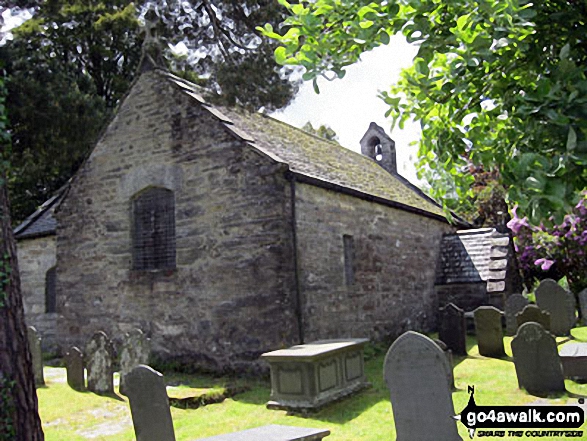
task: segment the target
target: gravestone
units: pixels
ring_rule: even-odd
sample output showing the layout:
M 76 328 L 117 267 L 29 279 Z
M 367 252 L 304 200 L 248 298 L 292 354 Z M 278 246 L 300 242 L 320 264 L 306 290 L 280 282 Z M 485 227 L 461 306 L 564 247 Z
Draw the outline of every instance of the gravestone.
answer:
M 126 375 L 125 386 L 130 405 L 134 429 L 137 441 L 175 441 L 175 436 L 168 398 L 162 374 L 145 365 L 139 365 Z
M 479 306 L 474 312 L 476 333 L 478 344 L 479 354 L 488 357 L 500 357 L 505 356 L 503 341 L 502 316 L 502 312 L 498 309 L 492 306 Z
M 41 339 L 36 329 L 32 326 L 27 326 L 27 336 L 32 359 L 32 364 L 34 376 L 35 386 L 41 386 L 45 384 L 43 372 L 43 366 L 41 344 Z
M 579 292 L 578 296 L 580 307 L 583 325 L 587 325 L 587 288 L 586 288 Z
M 80 391 L 85 389 L 84 366 L 83 355 L 79 348 L 72 346 L 66 354 L 65 359 L 67 378 L 67 383 L 72 389 Z
M 575 303 L 573 295 L 560 286 L 553 279 L 546 279 L 541 281 L 535 293 L 537 306 L 550 313 L 550 331 L 556 336 L 564 336 L 569 335 L 571 329 L 575 323 Z
M 506 299 L 504 310 L 506 322 L 506 335 L 515 335 L 517 330 L 518 326 L 516 318 L 516 314 L 522 311 L 524 307 L 528 305 L 528 301 L 525 297 L 520 294 L 513 294 Z
M 572 380 L 583 382 L 587 381 L 587 343 L 567 343 L 561 347 L 559 354 L 562 366 L 564 377 L 574 379 Z
M 459 355 L 466 355 L 466 328 L 464 311 L 452 303 L 450 303 L 439 310 L 439 339 L 444 342 L 453 353 Z
M 525 323 L 530 322 L 535 322 L 540 324 L 545 330 L 550 330 L 550 315 L 547 311 L 542 311 L 539 307 L 533 304 L 528 304 L 520 313 L 516 314 L 516 318 L 518 329 Z
M 113 350 L 111 341 L 103 331 L 98 331 L 93 336 L 86 346 L 87 389 L 98 394 L 102 394 L 113 393 L 113 368 L 112 364 L 113 358 Z
M 446 359 L 444 353 L 430 338 L 412 331 L 408 331 L 399 337 L 391 346 L 385 358 L 384 367 L 384 375 L 390 394 L 398 441 L 435 441 L 439 440 L 450 441 L 462 440 L 457 431 L 456 421 L 452 418 L 455 414 L 450 389 L 446 380 L 448 376 Z
M 511 344 L 518 383 L 520 388 L 526 389 L 531 394 L 542 394 L 554 392 L 563 392 L 565 387 L 562 367 L 554 337 L 538 323 L 528 322 L 520 326 Z
M 452 391 L 456 390 L 454 379 L 453 364 L 453 360 L 452 351 L 448 347 L 442 340 L 438 339 L 432 339 L 438 347 L 442 350 L 446 357 L 447 363 L 447 368 L 449 372 L 449 375 L 447 379 L 449 386 Z
M 127 374 L 131 372 L 133 368 L 139 365 L 146 365 L 149 363 L 150 349 L 150 341 L 140 329 L 135 329 L 125 334 L 120 353 L 120 393 L 125 395 L 125 378 Z

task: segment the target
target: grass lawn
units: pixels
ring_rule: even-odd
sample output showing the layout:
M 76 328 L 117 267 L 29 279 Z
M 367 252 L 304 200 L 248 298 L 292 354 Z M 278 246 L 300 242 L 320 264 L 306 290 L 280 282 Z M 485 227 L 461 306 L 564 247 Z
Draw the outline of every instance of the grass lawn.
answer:
M 240 379 L 194 375 L 165 374 L 169 384 L 179 385 L 173 392 L 185 396 L 187 388 L 214 394 L 220 393 L 228 386 L 249 386 L 249 390 L 217 404 L 212 404 L 195 409 L 171 408 L 177 441 L 184 441 L 271 424 L 293 425 L 329 429 L 332 434 L 325 440 L 340 441 L 378 441 L 395 439 L 393 417 L 387 389 L 383 380 L 382 369 L 385 353 L 373 351 L 366 364 L 367 376 L 373 387 L 306 417 L 287 415 L 285 411 L 266 410 L 265 404 L 268 400 L 270 391 L 268 379 Z M 46 386 L 38 389 L 40 413 L 46 441 L 92 440 L 135 441 L 128 402 L 125 397 L 117 396 L 106 397 L 87 392 L 77 392 L 69 388 L 65 382 L 65 369 L 45 367 Z M 577 403 L 577 395 L 587 396 L 587 385 L 566 380 L 567 394 L 545 399 L 530 395 L 518 388 L 514 365 L 511 358 L 510 337 L 504 339 L 508 357 L 503 359 L 491 359 L 479 355 L 474 337 L 468 337 L 468 357 L 455 357 L 455 382 L 458 390 L 453 393 L 455 411 L 460 412 L 466 405 L 469 397 L 467 386 L 474 385 L 477 405 L 519 405 L 540 402 L 552 404 Z M 587 328 L 572 329 L 574 340 L 587 342 Z M 466 428 L 459 423 L 459 432 L 464 440 L 469 439 Z M 504 437 L 484 439 L 503 439 L 516 440 L 529 438 Z M 541 436 L 541 440 L 561 440 Z M 587 428 L 585 432 L 583 439 L 587 439 Z M 561 343 L 566 339 L 557 338 Z

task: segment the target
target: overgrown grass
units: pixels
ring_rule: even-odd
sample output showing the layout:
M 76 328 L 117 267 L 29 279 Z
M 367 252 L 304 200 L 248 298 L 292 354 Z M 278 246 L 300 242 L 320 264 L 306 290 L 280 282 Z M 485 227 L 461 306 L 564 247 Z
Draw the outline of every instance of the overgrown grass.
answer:
M 234 378 L 166 373 L 167 383 L 175 385 L 183 384 L 180 389 L 190 388 L 202 393 L 220 393 L 228 387 L 250 387 L 249 391 L 239 394 L 220 403 L 193 409 L 171 408 L 177 441 L 184 441 L 271 424 L 292 425 L 330 429 L 332 434 L 327 439 L 334 441 L 378 441 L 396 439 L 388 391 L 383 381 L 382 370 L 385 351 L 377 347 L 368 349 L 366 372 L 373 387 L 356 395 L 333 404 L 307 417 L 287 415 L 285 411 L 268 410 L 264 407 L 269 397 L 270 389 L 268 379 Z M 77 392 L 69 388 L 64 381 L 65 371 L 61 368 L 46 368 L 47 387 L 38 389 L 40 412 L 47 441 L 84 440 L 135 441 L 127 399 L 119 396 L 104 397 L 87 392 Z M 573 395 L 565 394 L 555 397 L 542 398 L 533 396 L 519 389 L 511 356 L 510 337 L 504 339 L 507 357 L 500 360 L 479 356 L 474 336 L 468 338 L 468 357 L 455 357 L 455 381 L 457 389 L 453 394 L 455 411 L 459 412 L 466 406 L 468 399 L 467 386 L 474 385 L 477 405 L 518 405 L 540 402 L 554 404 L 577 403 L 577 395 L 587 396 L 587 385 L 566 380 L 567 390 Z M 571 332 L 577 341 L 587 341 L 587 328 L 576 328 Z M 464 440 L 469 439 L 466 429 L 459 422 L 459 432 Z M 513 436 L 499 439 L 521 440 Z M 561 438 L 539 438 L 553 441 Z M 558 339 L 561 343 L 566 339 Z

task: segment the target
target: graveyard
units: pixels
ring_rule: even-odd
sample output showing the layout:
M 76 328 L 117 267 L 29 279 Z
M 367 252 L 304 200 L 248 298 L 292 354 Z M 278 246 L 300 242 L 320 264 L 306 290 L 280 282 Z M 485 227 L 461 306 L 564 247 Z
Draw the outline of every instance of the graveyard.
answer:
M 390 398 L 390 392 L 384 378 L 385 356 L 389 346 L 385 344 L 367 344 L 365 348 L 365 375 L 371 387 L 322 407 L 316 411 L 303 413 L 268 409 L 266 405 L 271 395 L 270 376 L 220 376 L 176 373 L 164 366 L 156 366 L 162 373 L 169 397 L 196 395 L 202 396 L 201 405 L 182 408 L 172 403 L 171 414 L 175 436 L 178 441 L 199 439 L 269 425 L 297 426 L 331 431 L 326 440 L 395 440 L 397 433 Z M 128 399 L 119 392 L 119 374 L 114 375 L 114 391 L 98 394 L 84 390 L 75 390 L 68 385 L 65 367 L 44 366 L 44 384 L 37 389 L 41 419 L 47 440 L 136 440 Z M 577 404 L 578 398 L 587 395 L 587 384 L 564 379 L 564 391 L 531 394 L 519 388 L 512 354 L 512 336 L 503 336 L 503 355 L 499 357 L 480 355 L 477 336 L 466 335 L 466 356 L 455 354 L 453 358 L 455 388 L 451 395 L 455 413 L 459 413 L 467 404 L 469 397 L 467 386 L 475 386 L 475 398 L 478 405 Z M 567 346 L 579 343 L 587 343 L 587 327 L 574 327 L 569 335 L 555 337 L 560 352 Z M 420 385 L 399 380 L 402 384 L 396 384 L 394 393 L 408 396 L 422 390 Z M 444 383 L 443 378 L 431 376 L 421 380 L 429 387 Z M 466 427 L 458 422 L 456 428 L 461 439 L 469 439 Z M 421 404 L 424 413 L 429 412 L 434 400 L 430 398 Z M 402 357 L 393 356 L 394 363 L 401 363 Z M 562 439 L 559 437 L 540 437 L 546 440 Z M 508 436 L 506 431 L 506 436 L 498 439 L 521 439 Z M 439 334 L 429 334 L 430 338 L 437 338 Z M 401 351 L 411 351 L 408 346 Z

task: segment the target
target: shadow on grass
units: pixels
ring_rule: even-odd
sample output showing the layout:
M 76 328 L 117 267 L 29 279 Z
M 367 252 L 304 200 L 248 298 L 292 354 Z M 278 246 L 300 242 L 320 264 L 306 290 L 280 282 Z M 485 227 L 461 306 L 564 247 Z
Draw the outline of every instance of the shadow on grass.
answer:
M 342 425 L 358 417 L 370 408 L 383 401 L 389 404 L 389 393 L 383 379 L 383 366 L 385 354 L 382 350 L 378 349 L 375 354 L 370 356 L 365 365 L 365 372 L 371 387 L 342 398 L 330 403 L 315 411 L 299 412 L 287 412 L 287 415 L 296 416 L 313 420 Z M 249 404 L 265 406 L 270 399 L 270 383 L 257 380 L 250 391 L 234 396 L 233 400 Z

